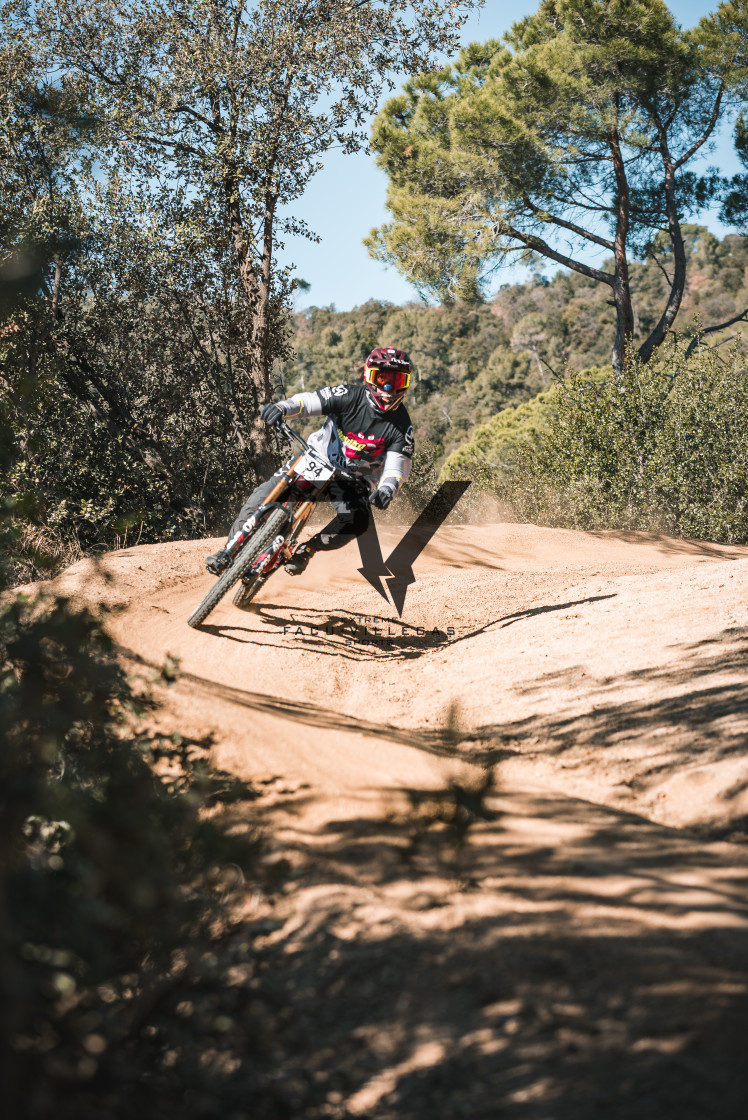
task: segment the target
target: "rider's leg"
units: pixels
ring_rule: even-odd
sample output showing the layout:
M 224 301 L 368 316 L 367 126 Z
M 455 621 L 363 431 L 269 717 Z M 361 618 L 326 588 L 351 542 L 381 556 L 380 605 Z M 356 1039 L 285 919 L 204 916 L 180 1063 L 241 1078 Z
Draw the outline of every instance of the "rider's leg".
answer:
M 259 508 L 275 486 L 284 472 L 280 469 L 268 480 L 255 488 L 246 500 L 230 530 L 228 540 L 230 541 L 241 528 L 251 514 Z
M 228 537 L 227 544 L 231 541 L 252 513 L 262 504 L 279 480 L 283 472 L 282 468 L 268 480 L 255 488 L 245 502 L 231 529 Z M 206 568 L 217 576 L 228 567 L 230 562 L 230 556 L 224 547 L 206 558 Z
M 296 550 L 293 556 L 285 565 L 286 571 L 293 575 L 302 574 L 315 552 L 334 550 L 342 547 L 365 532 L 368 527 L 371 514 L 368 503 L 364 497 L 350 487 L 334 482 L 328 487 L 327 495 L 336 512 L 335 518 Z
M 307 543 L 314 544 L 315 550 L 334 550 L 344 546 L 364 533 L 368 527 L 371 514 L 368 502 L 358 491 L 334 481 L 329 487 L 327 493 L 337 515 Z

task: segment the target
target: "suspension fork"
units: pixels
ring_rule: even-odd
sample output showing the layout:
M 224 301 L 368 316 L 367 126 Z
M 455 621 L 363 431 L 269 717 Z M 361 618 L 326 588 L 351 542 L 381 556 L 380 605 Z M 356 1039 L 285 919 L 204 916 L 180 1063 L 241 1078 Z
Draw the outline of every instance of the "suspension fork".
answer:
M 226 544 L 226 549 L 232 554 L 243 544 L 245 539 L 258 525 L 261 517 L 268 508 L 284 505 L 281 498 L 296 479 L 295 466 L 303 456 L 299 454 L 284 472 L 263 503 L 250 516 L 236 535 Z M 299 534 L 316 504 L 329 485 L 329 480 L 318 489 L 314 498 L 302 499 L 293 511 L 286 510 L 292 526 L 286 537 L 285 547 L 289 553 Z
M 286 538 L 285 547 L 290 555 L 291 551 L 297 542 L 301 531 L 309 518 L 313 509 L 327 489 L 329 484 L 329 480 L 317 489 L 314 497 L 302 499 L 294 511 L 292 526 Z
M 308 519 L 313 509 L 318 503 L 320 499 L 327 489 L 329 485 L 329 479 L 318 490 L 314 498 L 305 499 L 295 513 L 294 518 L 293 526 L 287 540 L 289 546 L 296 542 L 298 535 Z
M 289 548 L 295 544 L 302 529 L 309 517 L 316 502 L 311 500 L 305 500 L 295 513 L 292 528 L 287 538 L 287 544 Z
M 254 511 L 236 534 L 227 542 L 226 549 L 232 556 L 259 524 L 260 519 L 269 506 L 282 504 L 278 501 L 295 479 L 295 467 L 302 456 L 297 456 L 283 473 L 262 504 Z

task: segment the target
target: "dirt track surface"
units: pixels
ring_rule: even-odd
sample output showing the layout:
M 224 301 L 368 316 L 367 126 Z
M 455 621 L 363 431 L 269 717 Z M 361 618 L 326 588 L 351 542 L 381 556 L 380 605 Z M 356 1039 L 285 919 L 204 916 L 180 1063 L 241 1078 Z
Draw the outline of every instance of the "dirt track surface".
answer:
M 129 661 L 159 665 L 168 653 L 181 658 L 181 679 L 164 694 L 163 724 L 193 735 L 213 735 L 215 766 L 250 782 L 257 800 L 233 812 L 266 819 L 278 868 L 278 889 L 247 904 L 257 944 L 270 961 L 283 962 L 283 997 L 293 1010 L 275 1044 L 285 1072 L 279 1093 L 291 1110 L 307 1108 L 308 1085 L 319 1087 L 312 1116 L 585 1118 L 596 1116 L 726 1118 L 748 1116 L 748 704 L 748 550 L 634 534 L 584 533 L 501 524 L 443 527 L 417 564 L 401 617 L 360 575 L 357 548 L 315 557 L 303 578 L 275 574 L 249 612 L 223 602 L 198 631 L 184 622 L 210 584 L 201 563 L 215 541 L 142 546 L 77 564 L 53 583 L 55 591 L 109 607 L 109 628 Z M 457 803 L 473 813 L 467 841 L 461 848 L 447 826 L 425 829 L 430 817 L 448 814 Z M 381 532 L 385 557 L 402 532 L 394 527 Z M 485 796 L 473 791 L 489 770 L 495 787 Z

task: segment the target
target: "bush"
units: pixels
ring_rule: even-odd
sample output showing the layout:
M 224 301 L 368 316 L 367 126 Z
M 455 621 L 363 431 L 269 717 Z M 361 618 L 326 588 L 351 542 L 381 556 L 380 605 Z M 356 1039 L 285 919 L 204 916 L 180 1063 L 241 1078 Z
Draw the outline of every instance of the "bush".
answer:
M 597 370 L 571 375 L 558 388 L 556 404 L 545 429 L 516 443 L 513 463 L 492 477 L 493 490 L 511 504 L 519 519 L 586 530 L 608 528 L 660 531 L 728 543 L 748 542 L 748 373 L 737 349 L 725 360 L 703 347 L 687 358 L 682 347 L 675 346 L 644 366 L 631 354 L 621 384 Z
M 256 865 L 256 836 L 233 837 L 201 814 L 203 806 L 247 792 L 227 789 L 226 777 L 209 773 L 205 743 L 147 733 L 140 718 L 145 709 L 117 664 L 109 641 L 96 619 L 61 602 L 33 607 L 20 596 L 0 614 L 0 991 L 4 1107 L 15 1120 L 51 1116 L 84 1120 L 91 1118 L 205 1116 L 246 1105 L 249 1073 L 237 1078 L 235 1069 L 259 1048 L 245 1013 L 252 972 L 246 933 L 231 938 L 231 888 Z
M 538 445 L 547 432 L 557 404 L 558 388 L 554 386 L 522 404 L 501 410 L 488 422 L 476 428 L 468 441 L 450 455 L 444 463 L 440 476 L 442 480 L 472 478 L 476 487 L 486 490 L 498 490 L 503 479 L 515 469 L 519 456 L 527 454 L 532 447 Z

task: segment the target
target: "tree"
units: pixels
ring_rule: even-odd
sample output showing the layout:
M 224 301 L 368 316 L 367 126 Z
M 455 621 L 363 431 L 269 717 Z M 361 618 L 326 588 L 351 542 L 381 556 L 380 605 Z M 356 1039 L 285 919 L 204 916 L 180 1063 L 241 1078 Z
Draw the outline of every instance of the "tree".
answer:
M 627 344 L 635 331 L 629 257 L 646 253 L 659 232 L 667 239 L 668 295 L 659 317 L 638 352 L 646 362 L 672 329 L 686 285 L 686 256 L 681 223 L 720 194 L 724 180 L 712 169 L 699 176 L 692 168 L 695 158 L 706 151 L 720 118 L 744 99 L 748 40 L 748 7 L 744 0 L 724 3 L 694 30 L 681 31 L 662 0 L 543 0 L 536 13 L 515 24 L 503 45 L 496 41 L 466 47 L 455 65 L 408 82 L 404 94 L 388 101 L 375 123 L 372 143 L 390 180 L 388 205 L 394 219 L 369 238 L 371 254 L 398 266 L 419 288 L 446 298 L 478 296 L 490 269 L 515 254 L 537 253 L 609 288 L 618 321 L 611 360 L 620 379 Z M 589 263 L 602 252 L 612 254 L 612 261 Z
M 142 541 L 222 529 L 237 495 L 270 469 L 268 436 L 256 415 L 289 353 L 289 295 L 296 281 L 276 261 L 279 238 L 290 230 L 313 236 L 293 215 L 293 207 L 328 146 L 341 143 L 348 151 L 366 143 L 365 118 L 393 72 L 431 65 L 434 50 L 453 48 L 463 12 L 478 0 L 355 3 L 351 0 L 202 0 L 188 5 L 172 0 L 156 5 L 118 0 L 8 0 L 0 5 L 0 366 L 0 425 L 12 453 L 0 455 L 0 501 L 11 502 L 19 517 L 16 577 L 38 576 L 45 554 L 58 564 L 93 546 L 110 546 L 129 529 Z
M 225 416 L 220 395 L 231 374 L 216 378 L 222 362 L 197 361 L 195 338 L 216 326 L 225 339 L 227 314 L 216 295 L 216 252 L 210 245 L 204 257 L 168 236 L 160 240 L 152 233 L 168 215 L 129 193 L 115 170 L 107 179 L 98 164 L 101 122 L 85 109 L 86 91 L 73 71 L 53 81 L 29 23 L 29 9 L 20 1 L 2 6 L 3 43 L 0 52 L 0 197 L 3 205 L 0 232 L 0 339 L 3 454 L 0 460 L 0 497 L 18 516 L 6 531 L 6 542 L 19 561 L 15 576 L 35 576 L 51 562 L 74 558 L 77 547 L 110 543 L 132 523 L 148 524 L 146 539 L 174 533 L 177 518 L 193 529 L 205 519 L 196 515 L 201 501 L 221 515 L 221 490 L 234 489 L 246 470 L 226 435 L 238 430 L 237 416 Z M 216 443 L 225 480 L 215 478 Z M 224 344 L 223 359 L 230 369 L 231 351 Z M 36 547 L 44 536 L 51 549 Z
M 313 234 L 289 210 L 320 166 L 320 156 L 335 143 L 350 152 L 367 143 L 362 125 L 394 71 L 416 72 L 432 64 L 434 52 L 455 48 L 457 30 L 476 0 L 223 0 L 161 0 L 45 0 L 32 8 L 40 48 L 45 48 L 48 67 L 74 76 L 85 90 L 89 111 L 98 118 L 107 171 L 134 185 L 141 199 L 156 200 L 177 239 L 193 244 L 199 254 L 210 244 L 224 249 L 223 278 L 238 309 L 239 360 L 248 374 L 250 393 L 242 417 L 254 461 L 262 472 L 271 468 L 269 437 L 258 416 L 258 404 L 270 397 L 272 361 L 282 348 L 287 296 L 294 285 L 287 271 L 277 269 L 276 253 L 283 233 Z

